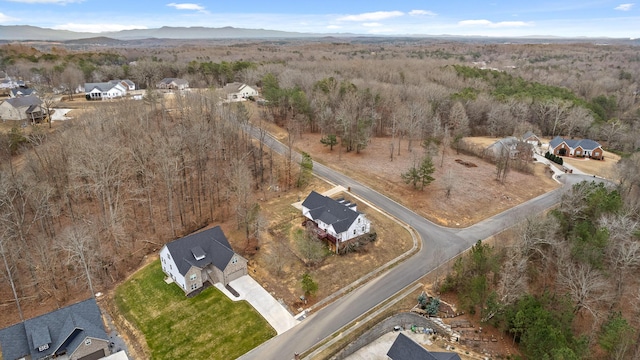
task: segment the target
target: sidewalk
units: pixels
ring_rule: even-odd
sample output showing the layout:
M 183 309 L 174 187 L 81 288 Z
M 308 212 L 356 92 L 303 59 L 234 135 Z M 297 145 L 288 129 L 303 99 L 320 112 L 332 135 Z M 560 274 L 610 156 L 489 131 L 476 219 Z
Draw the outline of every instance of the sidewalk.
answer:
M 220 283 L 216 283 L 215 286 L 232 300 L 235 301 L 245 300 L 251 304 L 255 310 L 259 312 L 276 331 L 278 335 L 282 334 L 299 323 L 293 315 L 257 282 L 247 274 L 229 283 L 232 288 L 238 292 L 240 296 L 236 297 L 232 294 Z

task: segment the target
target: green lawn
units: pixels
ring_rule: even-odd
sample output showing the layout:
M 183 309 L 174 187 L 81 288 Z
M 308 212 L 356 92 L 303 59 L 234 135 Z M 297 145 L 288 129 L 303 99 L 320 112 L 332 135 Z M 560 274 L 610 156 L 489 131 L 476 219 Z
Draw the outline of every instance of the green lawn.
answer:
M 115 301 L 122 314 L 143 333 L 154 359 L 234 359 L 254 348 L 276 335 L 275 330 L 245 301 L 233 302 L 216 288 L 211 287 L 191 299 L 187 298 L 176 284 L 165 284 L 159 259 L 140 270 L 129 280 L 116 289 Z

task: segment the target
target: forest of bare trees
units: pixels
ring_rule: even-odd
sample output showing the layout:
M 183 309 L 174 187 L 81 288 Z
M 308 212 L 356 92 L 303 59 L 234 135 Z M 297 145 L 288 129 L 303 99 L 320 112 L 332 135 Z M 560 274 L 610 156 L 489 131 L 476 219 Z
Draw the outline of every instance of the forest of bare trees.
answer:
M 521 233 L 522 244 L 502 262 L 502 272 L 544 278 L 527 264 L 534 263 L 540 273 L 553 268 L 556 282 L 542 286 L 568 296 L 575 315 L 594 317 L 601 326 L 612 313 L 603 304 L 620 311 L 639 335 L 640 327 L 630 309 L 635 292 L 626 283 L 639 267 L 638 210 L 640 191 L 640 58 L 636 46 L 579 44 L 483 44 L 390 40 L 382 42 L 248 43 L 215 46 L 187 45 L 180 48 L 116 49 L 79 52 L 48 46 L 37 49 L 24 45 L 5 45 L 0 48 L 0 70 L 51 90 L 56 89 L 70 96 L 83 82 L 130 78 L 142 88 L 152 88 L 162 77 L 184 77 L 198 90 L 175 95 L 170 104 L 157 92 L 149 90 L 143 101 L 119 101 L 88 109 L 52 132 L 41 126 L 25 132 L 16 128 L 0 138 L 0 253 L 2 257 L 0 305 L 4 309 L 18 309 L 13 317 L 3 317 L 4 325 L 18 321 L 24 311 L 44 303 L 59 307 L 79 295 L 110 288 L 136 268 L 144 256 L 158 250 L 165 242 L 214 222 L 232 219 L 249 240 L 265 227 L 256 198 L 275 188 L 285 191 L 295 186 L 297 166 L 291 156 L 278 157 L 241 130 L 252 115 L 261 122 L 279 124 L 288 135 L 284 142 L 292 146 L 303 132 L 322 132 L 338 152 L 363 152 L 375 137 L 392 138 L 389 161 L 398 155 L 433 145 L 433 162 L 438 164 L 438 146 L 459 148 L 460 139 L 467 135 L 520 136 L 529 129 L 542 136 L 591 137 L 624 157 L 619 164 L 619 203 L 609 212 L 594 213 L 593 203 L 580 203 L 591 196 L 601 201 L 614 193 L 578 188 L 565 196 L 555 218 L 531 220 Z M 233 80 L 258 85 L 266 102 L 255 115 L 245 105 L 221 104 L 215 90 Z M 499 298 L 507 305 L 516 303 L 529 289 L 524 276 L 496 278 Z M 594 229 L 582 224 L 589 218 Z

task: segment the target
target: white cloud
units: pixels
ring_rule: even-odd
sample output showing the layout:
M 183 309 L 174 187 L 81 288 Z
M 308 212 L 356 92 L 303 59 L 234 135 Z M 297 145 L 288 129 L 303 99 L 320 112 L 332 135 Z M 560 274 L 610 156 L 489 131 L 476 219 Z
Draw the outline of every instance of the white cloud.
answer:
M 204 7 L 198 4 L 188 3 L 170 3 L 166 6 L 173 7 L 178 10 L 188 10 L 201 11 L 205 11 Z
M 3 14 L 5 13 L 0 13 L 0 23 L 10 22 L 15 21 L 19 20 L 18 19 L 10 17 L 10 16 Z
M 378 27 L 383 26 L 383 24 L 375 22 L 371 22 L 367 23 L 362 23 L 362 26 L 367 27 Z
M 533 24 L 529 22 L 517 21 L 512 21 L 494 22 L 484 19 L 480 19 L 476 20 L 465 20 L 458 22 L 458 25 L 463 26 L 480 26 L 492 28 L 517 27 L 521 27 L 532 26 Z
M 147 26 L 135 25 L 109 24 L 96 24 L 94 23 L 88 24 L 68 23 L 66 24 L 58 25 L 52 28 L 59 30 L 66 30 L 78 32 L 86 32 L 95 33 L 117 31 L 137 29 L 147 29 Z
M 84 1 L 85 0 L 8 0 L 8 1 L 21 3 L 36 4 L 34 3 L 49 4 L 53 4 L 64 5 L 72 3 L 80 3 Z
M 431 11 L 425 10 L 411 10 L 408 14 L 412 16 L 436 16 L 437 14 Z
M 329 25 L 325 28 L 330 29 L 341 29 L 342 27 L 343 26 L 335 25 Z
M 621 4 L 613 9 L 616 9 L 614 10 L 626 11 L 630 11 L 634 5 L 634 3 L 624 3 L 626 4 Z
M 380 11 L 376 12 L 372 12 L 353 15 L 349 15 L 342 17 L 338 18 L 339 21 L 377 21 L 390 18 L 403 16 L 405 14 L 400 11 Z

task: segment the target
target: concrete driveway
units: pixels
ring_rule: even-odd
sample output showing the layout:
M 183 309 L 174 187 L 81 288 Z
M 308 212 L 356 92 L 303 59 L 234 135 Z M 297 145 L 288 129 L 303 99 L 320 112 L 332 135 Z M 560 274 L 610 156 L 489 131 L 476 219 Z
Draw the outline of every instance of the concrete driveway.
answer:
M 235 301 L 245 300 L 253 306 L 277 332 L 278 335 L 285 332 L 299 323 L 293 315 L 257 282 L 247 274 L 229 283 L 230 286 L 239 293 L 239 297 L 236 297 L 232 294 L 220 283 L 216 283 L 215 286 L 231 299 Z

